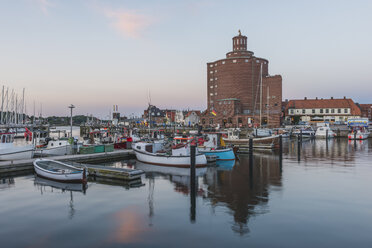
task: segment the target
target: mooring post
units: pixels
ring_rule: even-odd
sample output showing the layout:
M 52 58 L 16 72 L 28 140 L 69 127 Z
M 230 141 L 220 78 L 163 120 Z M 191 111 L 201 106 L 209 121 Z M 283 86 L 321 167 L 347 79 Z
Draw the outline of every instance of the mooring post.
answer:
M 338 127 L 337 132 L 337 138 L 340 139 L 340 129 Z
M 282 147 L 283 143 L 282 139 L 282 135 L 279 135 L 279 162 L 280 172 L 282 169 L 282 154 L 283 150 Z
M 193 143 L 190 147 L 190 163 L 191 161 L 190 168 L 190 220 L 192 223 L 195 222 L 196 216 L 196 181 L 195 174 L 196 167 L 195 163 L 196 157 L 196 145 L 194 144 Z
M 356 139 L 357 133 L 358 132 L 354 131 L 354 146 L 356 149 Z
M 300 131 L 300 141 L 302 144 L 302 139 L 303 135 L 302 128 Z
M 249 154 L 251 155 L 253 152 L 253 139 L 251 138 L 249 138 Z
M 301 139 L 300 141 L 301 137 L 300 138 L 301 133 L 300 135 L 299 133 L 298 137 L 297 141 L 298 139 L 297 145 L 298 143 L 297 149 L 298 157 L 298 161 L 300 161 L 301 153 Z

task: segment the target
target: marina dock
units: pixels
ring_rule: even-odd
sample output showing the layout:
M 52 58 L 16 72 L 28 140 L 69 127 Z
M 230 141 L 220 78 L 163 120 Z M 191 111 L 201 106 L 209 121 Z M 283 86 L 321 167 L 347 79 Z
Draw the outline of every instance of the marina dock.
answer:
M 59 161 L 63 161 L 81 163 L 87 164 L 88 163 L 95 163 L 106 162 L 110 160 L 114 160 L 127 159 L 133 156 L 134 154 L 132 150 L 120 150 L 111 152 L 103 153 L 85 154 L 75 155 L 71 155 L 48 157 L 48 159 Z M 33 161 L 36 159 L 29 159 L 25 160 L 4 161 L 0 162 L 0 174 L 4 173 L 8 173 L 25 171 L 33 169 Z M 126 170 L 122 169 L 125 171 L 121 171 L 125 174 L 129 174 Z M 122 178 L 131 178 L 127 175 Z
M 97 177 L 102 178 L 116 179 L 129 181 L 133 180 L 140 179 L 142 174 L 144 174 L 144 171 L 136 169 L 119 168 L 115 168 L 107 166 L 98 165 L 86 164 L 75 164 L 73 163 L 71 164 L 77 167 L 86 167 L 88 170 L 89 176 Z

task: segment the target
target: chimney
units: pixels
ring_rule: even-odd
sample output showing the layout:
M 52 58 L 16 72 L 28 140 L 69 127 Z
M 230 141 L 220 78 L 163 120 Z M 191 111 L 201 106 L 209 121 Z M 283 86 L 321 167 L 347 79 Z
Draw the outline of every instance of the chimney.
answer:
M 304 97 L 304 100 L 307 100 L 307 97 Z
M 316 100 L 318 100 L 318 97 L 316 97 Z
M 344 99 L 346 99 L 346 96 L 344 96 Z
M 333 100 L 333 97 L 331 97 L 331 100 Z

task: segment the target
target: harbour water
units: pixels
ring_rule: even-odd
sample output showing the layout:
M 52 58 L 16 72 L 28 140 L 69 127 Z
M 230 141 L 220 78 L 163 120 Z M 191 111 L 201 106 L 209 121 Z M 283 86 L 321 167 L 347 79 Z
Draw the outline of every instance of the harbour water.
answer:
M 98 181 L 90 180 L 86 188 L 76 185 L 61 185 L 36 178 L 34 174 L 7 176 L 0 179 L 0 247 L 186 247 L 370 247 L 372 240 L 372 199 L 371 195 L 372 183 L 372 141 L 349 142 L 345 140 L 317 140 L 303 142 L 300 160 L 298 160 L 297 145 L 295 141 L 285 142 L 282 166 L 277 155 L 270 152 L 254 153 L 253 160 L 247 155 L 240 155 L 240 159 L 234 163 L 224 163 L 197 170 L 197 192 L 194 199 L 190 194 L 190 179 L 188 169 L 167 168 L 137 163 L 135 160 L 114 162 L 107 166 L 138 168 L 147 171 L 141 181 L 130 184 L 111 181 Z

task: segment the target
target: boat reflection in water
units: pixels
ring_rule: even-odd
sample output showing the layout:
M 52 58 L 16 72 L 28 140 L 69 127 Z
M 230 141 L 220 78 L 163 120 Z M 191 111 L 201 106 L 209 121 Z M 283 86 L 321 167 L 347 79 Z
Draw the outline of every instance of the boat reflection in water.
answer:
M 80 192 L 84 194 L 86 194 L 86 192 L 88 185 L 83 183 L 66 183 L 54 181 L 43 178 L 36 176 L 35 177 L 34 183 L 35 187 L 39 189 L 41 194 L 42 195 L 48 192 L 55 193 L 70 193 L 69 210 L 68 218 L 72 219 L 74 217 L 75 213 L 75 211 L 73 199 L 73 192 Z
M 219 170 L 232 170 L 236 162 L 236 160 L 219 160 L 217 161 L 216 162 L 216 167 L 217 165 L 216 169 Z
M 321 166 L 325 163 L 330 164 L 336 161 L 341 162 L 345 166 L 353 166 L 356 157 L 364 153 L 367 155 L 369 149 L 369 145 L 368 140 L 362 140 L 352 141 L 344 139 L 339 140 L 336 138 L 334 139 L 319 139 L 304 141 L 301 146 L 301 160 L 307 162 L 323 162 L 318 164 Z M 297 148 L 298 145 L 296 140 L 290 140 L 285 146 L 283 150 L 284 154 L 288 154 L 290 159 L 297 159 L 298 155 Z
M 4 178 L 0 178 L 0 190 L 2 190 L 10 188 L 15 186 L 15 182 L 14 177 L 8 177 Z
M 136 161 L 135 168 L 145 171 L 146 177 L 152 180 L 156 177 L 162 177 L 167 179 L 175 185 L 175 191 L 183 194 L 188 195 L 190 186 L 190 168 L 168 167 L 154 165 L 143 163 L 139 161 Z M 204 176 L 207 171 L 206 167 L 201 168 L 195 168 L 195 175 L 196 179 L 195 184 L 198 190 L 198 178 Z M 201 192 L 199 189 L 198 191 L 200 194 Z
M 193 223 L 195 220 L 195 212 L 196 206 L 195 202 L 196 196 L 204 196 L 204 191 L 199 185 L 199 177 L 203 177 L 207 171 L 207 167 L 195 168 L 195 180 L 194 185 L 195 193 L 191 192 L 191 185 L 190 168 L 166 167 L 148 164 L 137 161 L 133 166 L 137 169 L 143 170 L 145 173 L 145 177 L 148 179 L 149 185 L 148 197 L 147 198 L 149 211 L 148 215 L 149 219 L 149 226 L 153 226 L 154 208 L 154 198 L 155 178 L 161 177 L 166 179 L 170 181 L 174 186 L 174 191 L 180 193 L 184 195 L 190 195 L 190 219 Z
M 250 218 L 262 214 L 269 212 L 268 204 L 269 198 L 269 194 L 271 190 L 281 190 L 281 173 L 278 156 L 273 155 L 257 154 L 250 159 L 248 155 L 239 155 L 239 158 L 231 170 L 222 170 L 218 167 L 209 167 L 204 179 L 204 184 L 207 185 L 207 197 L 211 203 L 213 212 L 217 207 L 227 207 L 233 216 L 234 222 L 231 228 L 235 232 L 241 235 L 249 233 L 248 223 Z

